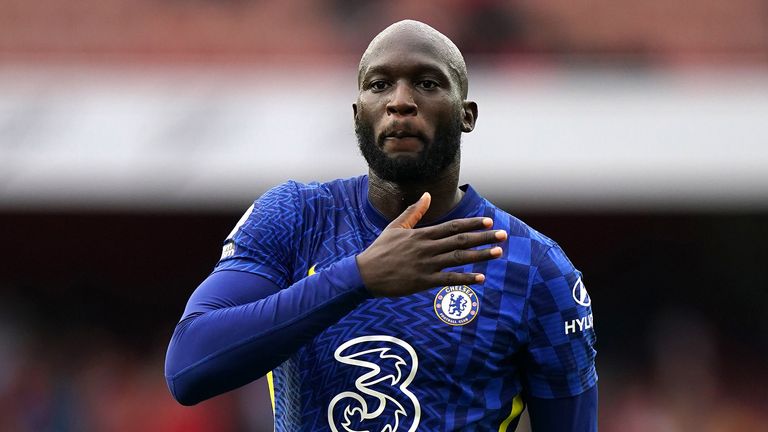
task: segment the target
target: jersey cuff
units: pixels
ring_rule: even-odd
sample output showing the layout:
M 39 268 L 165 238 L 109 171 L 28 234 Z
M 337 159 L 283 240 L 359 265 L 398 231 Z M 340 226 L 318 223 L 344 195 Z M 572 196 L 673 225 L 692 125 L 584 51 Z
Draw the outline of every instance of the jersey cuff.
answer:
M 372 297 L 370 293 L 365 286 L 356 261 L 356 256 L 351 256 L 342 259 L 333 264 L 325 271 L 333 281 L 335 285 L 351 291 L 355 291 L 360 294 L 368 298 Z

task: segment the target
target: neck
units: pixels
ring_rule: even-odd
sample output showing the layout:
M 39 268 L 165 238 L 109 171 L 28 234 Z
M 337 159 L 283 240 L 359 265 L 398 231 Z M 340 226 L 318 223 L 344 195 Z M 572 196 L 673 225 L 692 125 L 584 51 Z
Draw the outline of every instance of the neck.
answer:
M 460 202 L 464 192 L 458 188 L 459 166 L 457 161 L 436 177 L 428 180 L 408 182 L 395 182 L 382 179 L 369 169 L 369 179 L 368 198 L 372 205 L 389 220 L 393 220 L 409 206 L 418 200 L 424 192 L 429 192 L 432 198 L 430 207 L 420 222 L 429 223 L 439 219 L 446 214 Z

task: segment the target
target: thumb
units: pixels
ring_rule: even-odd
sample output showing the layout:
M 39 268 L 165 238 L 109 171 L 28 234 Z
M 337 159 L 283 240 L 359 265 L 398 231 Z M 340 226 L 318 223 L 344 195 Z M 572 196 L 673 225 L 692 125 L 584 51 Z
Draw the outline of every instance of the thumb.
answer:
M 431 202 L 431 195 L 427 192 L 425 192 L 418 201 L 407 208 L 386 227 L 389 228 L 402 228 L 411 229 L 416 225 L 427 211 Z

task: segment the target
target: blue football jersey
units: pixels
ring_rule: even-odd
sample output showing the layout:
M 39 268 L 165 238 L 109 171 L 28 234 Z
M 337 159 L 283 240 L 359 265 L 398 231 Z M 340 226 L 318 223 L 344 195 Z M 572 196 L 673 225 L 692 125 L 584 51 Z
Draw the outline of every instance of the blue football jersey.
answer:
M 317 336 L 268 375 L 277 431 L 497 431 L 514 430 L 524 406 L 524 395 L 542 398 L 558 398 L 578 395 L 596 385 L 595 340 L 590 298 L 579 273 L 556 243 L 490 203 L 467 185 L 461 202 L 438 223 L 457 218 L 484 216 L 494 219 L 494 228 L 508 231 L 501 258 L 447 270 L 483 273 L 487 279 L 480 285 L 438 287 L 402 298 L 369 298 Z M 272 189 L 256 201 L 230 235 L 215 271 L 234 270 L 255 273 L 284 288 L 368 247 L 390 222 L 368 202 L 368 176 L 319 183 L 288 182 Z

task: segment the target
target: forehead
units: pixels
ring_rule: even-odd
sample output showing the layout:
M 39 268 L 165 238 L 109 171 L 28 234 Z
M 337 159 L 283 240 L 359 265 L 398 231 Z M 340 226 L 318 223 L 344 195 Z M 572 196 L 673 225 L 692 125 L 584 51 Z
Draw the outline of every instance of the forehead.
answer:
M 441 72 L 447 76 L 452 75 L 447 50 L 442 41 L 418 34 L 397 34 L 386 37 L 374 42 L 365 53 L 360 65 L 359 75 L 361 79 L 372 72 L 386 71 L 390 72 L 399 71 L 405 72 L 417 70 L 432 69 Z

